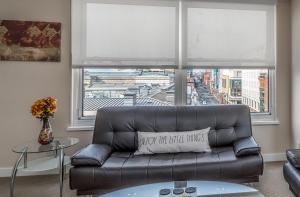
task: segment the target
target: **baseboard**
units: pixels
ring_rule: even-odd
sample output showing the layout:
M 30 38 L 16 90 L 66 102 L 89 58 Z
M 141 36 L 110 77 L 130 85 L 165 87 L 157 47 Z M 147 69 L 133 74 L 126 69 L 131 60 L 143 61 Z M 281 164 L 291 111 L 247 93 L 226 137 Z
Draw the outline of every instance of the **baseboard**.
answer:
M 286 161 L 286 154 L 284 153 L 273 153 L 269 154 L 263 154 L 264 162 L 273 162 L 282 161 Z M 30 172 L 18 171 L 18 175 L 16 176 L 29 176 L 46 175 L 51 175 L 58 174 L 58 170 L 56 169 L 54 170 L 45 171 L 37 172 Z M 8 168 L 0 168 L 0 177 L 10 177 L 11 175 L 12 168 L 6 167 Z M 67 172 L 68 172 L 70 167 L 68 166 Z
M 268 154 L 262 154 L 263 156 L 264 162 L 273 162 L 282 161 L 286 161 L 286 153 L 272 153 Z

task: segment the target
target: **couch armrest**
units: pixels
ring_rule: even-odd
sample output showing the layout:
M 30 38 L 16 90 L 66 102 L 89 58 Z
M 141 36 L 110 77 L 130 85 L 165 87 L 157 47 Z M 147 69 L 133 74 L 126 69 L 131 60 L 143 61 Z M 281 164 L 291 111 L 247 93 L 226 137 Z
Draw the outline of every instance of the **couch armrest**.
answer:
M 76 166 L 102 166 L 106 160 L 110 155 L 112 151 L 111 147 L 107 145 L 101 144 L 91 144 L 86 147 L 82 149 L 74 155 L 72 156 L 71 161 L 71 165 Z
M 296 168 L 300 168 L 300 150 L 298 149 L 290 149 L 286 151 L 287 160 Z
M 261 149 L 258 145 L 255 140 L 251 135 L 250 137 L 244 138 L 239 140 L 235 142 L 234 143 L 234 150 L 235 154 L 237 157 L 241 156 L 252 155 L 256 155 L 260 153 Z

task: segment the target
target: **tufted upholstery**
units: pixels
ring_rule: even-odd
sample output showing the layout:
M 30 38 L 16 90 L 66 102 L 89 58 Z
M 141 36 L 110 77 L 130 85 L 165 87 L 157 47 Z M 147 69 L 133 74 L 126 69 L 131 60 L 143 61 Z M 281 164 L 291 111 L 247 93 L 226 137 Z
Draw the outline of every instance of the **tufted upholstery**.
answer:
M 216 106 L 196 106 L 148 107 L 121 107 L 105 108 L 98 110 L 96 119 L 93 139 L 93 143 L 74 156 L 71 161 L 74 167 L 70 170 L 70 185 L 71 189 L 77 189 L 77 194 L 99 194 L 119 188 L 153 182 L 169 181 L 176 180 L 224 180 L 238 182 L 249 182 L 258 181 L 258 176 L 262 174 L 263 170 L 263 161 L 260 150 L 252 136 L 251 125 L 251 118 L 249 108 L 243 105 L 220 105 Z M 189 131 L 207 128 L 211 128 L 209 135 L 209 141 L 213 151 L 209 153 L 186 153 L 145 155 L 134 156 L 133 154 L 137 147 L 137 131 L 150 132 Z M 241 156 L 235 154 L 242 151 Z M 253 149 L 257 151 L 248 151 Z
M 296 195 L 294 196 L 300 197 L 300 149 L 290 149 L 286 151 L 286 154 L 288 162 L 283 166 L 283 174 L 285 179 L 289 185 L 290 190 Z
M 212 147 L 216 147 L 230 145 L 235 141 L 242 138 L 248 137 L 252 135 L 249 109 L 247 106 L 239 105 L 220 105 L 216 106 L 180 106 L 158 107 L 133 107 L 111 108 L 105 108 L 98 110 L 96 119 L 93 143 L 104 144 L 112 146 L 115 151 L 135 151 L 137 147 L 136 131 L 149 132 L 187 131 L 203 129 L 208 127 L 212 128 L 209 135 L 209 142 Z

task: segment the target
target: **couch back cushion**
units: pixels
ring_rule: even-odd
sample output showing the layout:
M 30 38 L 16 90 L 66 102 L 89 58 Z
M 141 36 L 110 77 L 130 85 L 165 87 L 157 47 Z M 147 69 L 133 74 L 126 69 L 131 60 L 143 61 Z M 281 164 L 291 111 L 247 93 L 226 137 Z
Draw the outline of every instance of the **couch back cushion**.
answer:
M 216 147 L 232 145 L 232 143 L 238 139 L 250 136 L 252 135 L 251 120 L 250 111 L 248 107 L 244 105 L 215 105 L 213 106 L 154 106 L 111 107 L 99 109 L 97 114 L 93 139 L 93 143 L 111 145 L 115 151 L 135 151 L 137 148 L 137 131 L 146 132 L 163 132 L 188 131 L 204 129 L 210 126 L 211 130 L 209 133 L 209 142 L 211 147 Z

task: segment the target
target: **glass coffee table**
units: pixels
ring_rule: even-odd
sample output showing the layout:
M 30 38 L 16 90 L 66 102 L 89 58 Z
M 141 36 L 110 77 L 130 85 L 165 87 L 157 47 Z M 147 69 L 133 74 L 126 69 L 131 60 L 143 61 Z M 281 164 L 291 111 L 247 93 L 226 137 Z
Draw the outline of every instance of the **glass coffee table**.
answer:
M 195 187 L 197 191 L 197 196 L 206 197 L 218 197 L 222 196 L 227 197 L 264 197 L 264 195 L 254 188 L 245 185 L 225 182 L 215 181 L 187 181 L 184 187 Z M 159 197 L 159 191 L 163 189 L 174 189 L 174 185 L 177 182 L 162 182 L 164 183 L 159 183 L 143 185 L 119 190 L 100 196 L 98 197 Z
M 23 143 L 12 148 L 12 151 L 19 154 L 19 157 L 16 162 L 12 171 L 11 177 L 10 190 L 10 197 L 14 197 L 14 189 L 16 176 L 18 170 L 25 173 L 32 172 L 37 172 L 46 171 L 59 168 L 60 182 L 60 197 L 62 197 L 63 184 L 63 180 L 65 171 L 65 167 L 70 163 L 70 158 L 67 156 L 65 156 L 64 149 L 70 147 L 79 143 L 79 139 L 71 137 L 62 137 L 60 138 L 54 138 L 53 142 L 47 145 L 43 145 L 39 144 L 37 140 Z M 50 156 L 44 157 L 29 161 L 27 159 L 29 154 L 45 153 L 48 152 L 54 152 L 54 157 Z M 23 159 L 23 165 L 20 164 Z

